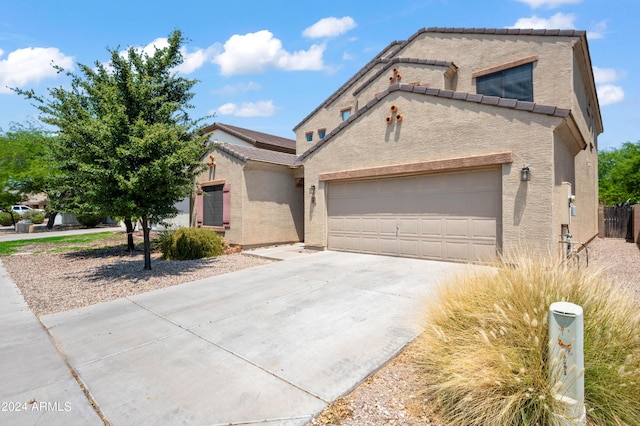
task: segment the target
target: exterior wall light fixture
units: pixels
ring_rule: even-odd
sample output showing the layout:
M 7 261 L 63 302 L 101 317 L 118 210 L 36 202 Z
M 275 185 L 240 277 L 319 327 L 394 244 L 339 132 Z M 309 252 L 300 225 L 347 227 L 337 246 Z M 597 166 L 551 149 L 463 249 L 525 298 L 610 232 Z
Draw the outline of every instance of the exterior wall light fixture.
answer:
M 520 181 L 526 182 L 531 180 L 531 175 L 529 165 L 526 164 L 521 168 L 520 173 Z
M 316 194 L 316 187 L 315 185 L 311 185 L 309 188 L 309 193 L 311 197 L 311 203 L 315 203 L 316 201 L 315 192 Z

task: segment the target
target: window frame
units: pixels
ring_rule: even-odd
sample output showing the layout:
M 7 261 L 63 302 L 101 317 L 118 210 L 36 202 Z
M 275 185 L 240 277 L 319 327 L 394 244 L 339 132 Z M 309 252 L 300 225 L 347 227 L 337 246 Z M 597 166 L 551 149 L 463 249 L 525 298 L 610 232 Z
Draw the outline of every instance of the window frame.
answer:
M 496 96 L 501 98 L 516 99 L 521 101 L 534 102 L 534 64 L 538 61 L 538 56 L 531 56 L 497 66 L 478 71 L 471 75 L 475 79 L 476 93 L 487 96 Z M 493 88 L 488 81 L 494 80 Z M 526 73 L 526 77 L 522 76 Z M 480 87 L 485 83 L 484 87 Z
M 323 129 L 318 129 L 318 138 L 321 140 L 325 138 L 326 136 L 326 128 L 321 128 Z
M 305 135 L 306 142 L 313 142 L 313 131 L 309 132 L 306 132 Z
M 230 184 L 223 179 L 202 182 L 197 194 L 196 207 L 197 208 L 196 215 L 197 226 L 200 227 L 220 232 L 223 232 L 230 227 L 230 211 L 231 207 L 230 190 Z M 219 198 L 220 202 L 222 205 L 220 210 L 221 214 L 221 222 L 212 224 L 205 224 L 205 198 L 208 188 L 214 188 L 217 187 L 221 187 Z
M 346 108 L 344 108 L 340 110 L 340 114 L 342 121 L 346 121 L 352 114 L 352 108 L 350 107 Z M 345 114 L 347 114 L 346 116 L 345 118 Z

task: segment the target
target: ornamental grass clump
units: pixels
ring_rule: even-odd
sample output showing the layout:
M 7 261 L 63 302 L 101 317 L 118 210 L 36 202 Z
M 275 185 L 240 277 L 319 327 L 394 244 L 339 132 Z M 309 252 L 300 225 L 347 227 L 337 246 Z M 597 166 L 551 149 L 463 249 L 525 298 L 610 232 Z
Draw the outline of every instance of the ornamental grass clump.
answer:
M 427 328 L 418 340 L 420 373 L 424 381 L 424 397 L 434 405 L 442 419 L 452 424 L 475 425 L 557 425 L 561 407 L 555 396 L 560 384 L 549 383 L 548 348 L 548 310 L 551 302 L 566 301 L 582 306 L 584 311 L 585 403 L 588 421 L 594 425 L 640 425 L 640 316 L 636 298 L 632 295 L 612 286 L 599 271 L 572 268 L 556 258 L 520 256 L 495 268 L 460 277 L 440 289 L 438 301 L 427 309 Z
M 180 227 L 176 231 L 162 235 L 160 243 L 164 259 L 171 260 L 191 260 L 218 256 L 224 254 L 224 239 L 214 232 L 199 228 L 192 228 Z

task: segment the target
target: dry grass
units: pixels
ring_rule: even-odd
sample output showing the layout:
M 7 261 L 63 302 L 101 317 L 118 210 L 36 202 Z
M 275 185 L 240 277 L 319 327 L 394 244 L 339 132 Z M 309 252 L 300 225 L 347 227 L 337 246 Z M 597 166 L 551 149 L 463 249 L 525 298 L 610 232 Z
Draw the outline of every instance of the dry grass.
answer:
M 474 275 L 462 277 L 441 289 L 438 302 L 428 308 L 427 329 L 418 340 L 419 365 L 424 383 L 423 395 L 439 412 L 444 421 L 451 424 L 480 425 L 531 424 L 554 425 L 562 407 L 553 396 L 561 385 L 549 385 L 547 363 L 548 307 L 554 301 L 568 301 L 583 307 L 585 322 L 585 401 L 590 422 L 597 425 L 638 424 L 640 417 L 640 316 L 633 297 L 621 290 L 612 291 L 612 285 L 594 271 L 570 268 L 554 258 L 521 256 L 510 265 L 503 265 L 493 272 L 480 272 Z

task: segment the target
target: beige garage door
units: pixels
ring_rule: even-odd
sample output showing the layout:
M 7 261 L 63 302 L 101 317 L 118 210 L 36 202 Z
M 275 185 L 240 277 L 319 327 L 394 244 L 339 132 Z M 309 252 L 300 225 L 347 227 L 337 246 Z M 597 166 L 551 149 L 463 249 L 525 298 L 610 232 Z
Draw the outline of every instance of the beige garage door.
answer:
M 501 237 L 501 174 L 499 169 L 483 170 L 380 179 L 330 183 L 328 187 L 328 248 L 334 250 L 453 261 L 477 261 L 495 257 Z

